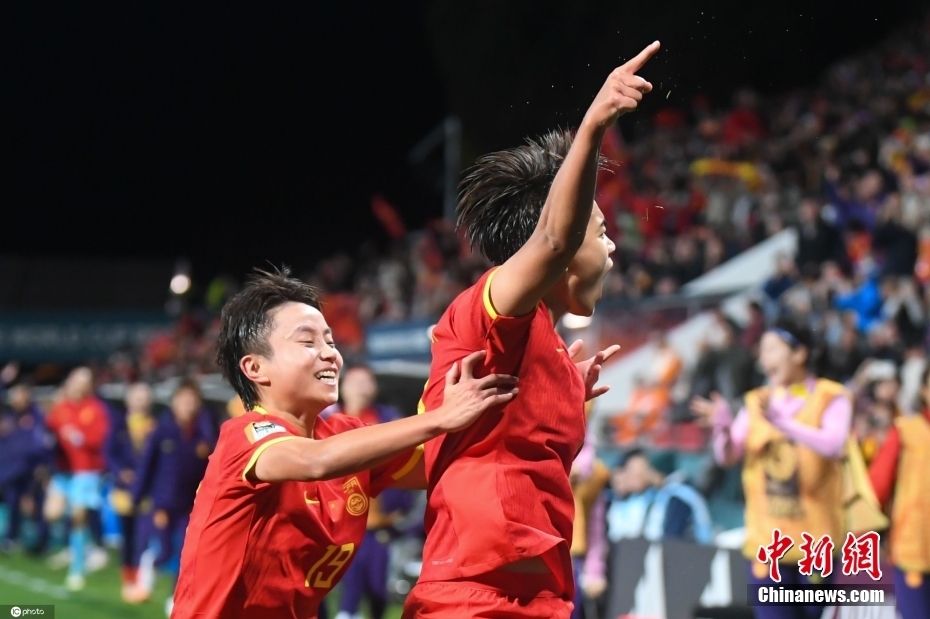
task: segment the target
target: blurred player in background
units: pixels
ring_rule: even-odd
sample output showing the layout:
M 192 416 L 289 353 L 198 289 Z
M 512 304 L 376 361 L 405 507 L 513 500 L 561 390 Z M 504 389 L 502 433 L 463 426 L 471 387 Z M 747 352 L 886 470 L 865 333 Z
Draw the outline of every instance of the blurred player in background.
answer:
M 137 544 L 143 551 L 140 576 L 131 601 L 141 601 L 148 598 L 154 585 L 151 567 L 165 568 L 180 552 L 198 488 L 206 470 L 208 459 L 216 443 L 216 438 L 209 426 L 200 419 L 202 402 L 198 386 L 190 381 L 182 381 L 175 389 L 171 402 L 171 414 L 162 416 L 146 442 L 132 490 L 133 505 L 142 513 Z
M 109 472 L 114 483 L 108 498 L 119 519 L 122 538 L 121 557 L 122 596 L 125 601 L 134 602 L 140 556 L 145 549 L 139 545 L 137 524 L 141 519 L 132 501 L 132 488 L 136 481 L 136 475 L 146 443 L 155 427 L 155 420 L 152 414 L 152 390 L 146 383 L 135 383 L 128 388 L 125 399 L 126 411 L 113 416 L 113 428 L 107 440 L 106 454 Z
M 506 407 L 495 409 L 467 430 L 425 444 L 429 493 L 423 566 L 419 581 L 407 600 L 404 617 L 460 617 L 464 607 L 474 616 L 570 617 L 574 589 L 570 548 L 575 507 L 568 472 L 585 439 L 584 403 L 606 389 L 593 389 L 602 363 L 619 348 L 615 346 L 576 366 L 554 326 L 567 313 L 590 316 L 600 298 L 615 246 L 606 234 L 606 220 L 594 201 L 602 137 L 620 115 L 635 110 L 651 84 L 635 74 L 660 47 L 657 41 L 611 74 L 590 106 L 574 138 L 567 132 L 552 132 L 526 146 L 482 157 L 464 181 L 457 217 L 474 245 L 496 266 L 455 299 L 433 330 L 432 365 L 423 400 L 427 409 L 434 408 L 443 398 L 443 376 L 456 360 L 473 349 L 486 350 L 485 371 L 520 375 L 521 395 Z
M 277 273 L 258 273 L 223 309 L 217 356 L 218 364 L 249 412 L 226 422 L 196 498 L 181 557 L 181 568 L 172 618 L 210 617 L 214 619 L 316 618 L 320 602 L 344 574 L 364 537 L 370 500 L 388 486 L 421 487 L 426 483 L 418 445 L 444 433 L 467 427 L 488 408 L 508 401 L 516 395 L 515 378 L 496 375 L 477 380 L 471 373 L 483 353 L 473 353 L 447 374 L 445 402 L 430 415 L 417 416 L 371 427 L 344 414 L 322 418 L 319 413 L 337 401 L 342 360 L 322 313 L 315 289 L 291 277 L 286 269 Z
M 105 467 L 104 447 L 110 424 L 109 413 L 104 403 L 93 395 L 93 375 L 87 367 L 73 370 L 64 384 L 62 398 L 48 413 L 47 424 L 57 443 L 57 468 L 47 492 L 45 516 L 51 523 L 67 515 L 70 519 L 68 554 L 70 562 L 66 585 L 71 590 L 83 590 L 88 547 L 92 538 L 90 528 L 100 526 L 100 511 L 102 504 L 102 477 Z M 101 550 L 96 549 L 98 555 L 107 556 Z
M 337 619 L 359 619 L 362 602 L 367 601 L 371 619 L 382 619 L 388 603 L 388 569 L 390 557 L 390 544 L 396 535 L 394 525 L 413 507 L 414 495 L 408 491 L 388 488 L 379 496 L 371 499 L 365 536 L 355 559 L 349 567 L 344 577 Z M 341 413 L 358 419 L 367 425 L 374 425 L 400 419 L 400 413 L 393 407 L 377 403 L 378 393 L 377 379 L 368 367 L 355 367 L 345 371 L 340 392 L 342 402 L 324 411 L 324 416 Z
M 930 526 L 927 522 L 927 502 L 930 497 L 930 367 L 923 372 L 920 395 L 921 414 L 904 417 L 898 417 L 870 467 L 870 476 L 880 503 L 885 506 L 892 501 L 891 545 L 896 607 L 902 619 L 924 619 L 930 616 Z
M 0 451 L 3 455 L 3 461 L 0 467 L 0 485 L 3 501 L 6 506 L 9 519 L 5 537 L 0 544 L 0 551 L 11 552 L 22 546 L 21 527 L 23 516 L 29 515 L 38 525 L 38 537 L 30 551 L 42 550 L 47 540 L 47 526 L 37 506 L 42 504 L 41 480 L 39 476 L 48 473 L 49 447 L 43 414 L 32 401 L 29 389 L 23 385 L 16 385 L 9 392 L 10 409 L 0 412 Z M 32 507 L 27 514 L 23 508 L 23 503 Z
M 800 573 L 802 533 L 807 532 L 817 540 L 828 534 L 838 550 L 846 534 L 842 466 L 851 429 L 852 403 L 850 393 L 840 384 L 812 376 L 808 370 L 812 348 L 809 330 L 784 323 L 767 330 L 760 341 L 759 362 L 767 378 L 767 385 L 746 393 L 744 405 L 734 419 L 726 401 L 717 393 L 712 400 L 696 398 L 690 407 L 713 428 L 713 447 L 717 463 L 728 466 L 743 461 L 743 483 L 746 500 L 746 539 L 743 551 L 750 564 L 750 584 L 771 585 L 770 566 L 757 557 L 758 549 L 773 545 L 773 533 L 776 529 L 794 540 L 794 545 L 777 560 L 782 584 L 810 584 L 813 578 Z M 825 605 L 812 605 L 805 607 L 758 607 L 754 609 L 757 619 L 791 619 L 820 616 Z M 827 585 L 836 575 L 835 571 L 820 581 Z

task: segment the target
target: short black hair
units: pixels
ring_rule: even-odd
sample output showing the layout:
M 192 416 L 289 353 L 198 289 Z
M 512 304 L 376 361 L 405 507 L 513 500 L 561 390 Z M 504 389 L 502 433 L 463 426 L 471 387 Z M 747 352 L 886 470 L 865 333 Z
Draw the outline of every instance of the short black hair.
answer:
M 636 458 L 642 458 L 646 459 L 647 463 L 651 463 L 648 455 L 645 450 L 639 447 L 634 447 L 625 453 L 623 457 L 621 466 L 625 467 Z
M 485 155 L 479 158 L 462 182 L 457 212 L 458 228 L 464 228 L 471 245 L 495 265 L 501 265 L 512 256 L 528 241 L 537 225 L 554 179 L 573 142 L 571 131 L 556 129 L 536 139 L 526 139 L 526 145 Z M 602 169 L 606 166 L 607 160 L 602 157 L 599 162 Z
M 267 343 L 267 335 L 274 325 L 273 311 L 284 304 L 291 302 L 306 304 L 317 309 L 321 308 L 318 294 L 315 288 L 299 280 L 290 277 L 290 269 L 286 266 L 270 272 L 257 269 L 244 288 L 228 300 L 222 309 L 220 330 L 217 349 L 217 364 L 242 401 L 246 410 L 253 410 L 258 403 L 257 388 L 242 372 L 239 366 L 240 360 L 246 355 L 255 353 L 270 357 L 271 351 Z
M 774 332 L 793 349 L 804 348 L 808 351 L 809 358 L 812 353 L 814 348 L 814 343 L 810 329 L 791 319 L 780 319 L 767 330 Z

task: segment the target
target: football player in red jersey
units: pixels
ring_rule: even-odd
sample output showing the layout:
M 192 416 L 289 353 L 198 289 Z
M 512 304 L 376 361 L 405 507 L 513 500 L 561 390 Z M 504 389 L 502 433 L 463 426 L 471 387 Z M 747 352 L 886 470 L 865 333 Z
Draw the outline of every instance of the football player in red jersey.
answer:
M 483 372 L 520 375 L 521 396 L 502 407 L 493 409 L 464 431 L 446 435 L 425 445 L 429 497 L 425 523 L 427 532 L 421 576 L 405 605 L 404 618 L 512 617 L 569 618 L 574 588 L 570 552 L 574 506 L 568 472 L 585 439 L 585 401 L 607 390 L 595 387 L 601 364 L 619 349 L 614 346 L 577 365 L 554 327 L 566 312 L 590 317 L 600 297 L 615 246 L 607 236 L 604 217 L 594 200 L 602 136 L 620 115 L 635 110 L 651 84 L 635 74 L 660 47 L 655 41 L 629 62 L 612 72 L 589 108 L 574 138 L 568 132 L 553 132 L 522 147 L 484 156 L 464 181 L 457 217 L 475 246 L 496 265 L 452 303 L 433 330 L 431 375 L 422 400 L 428 410 L 441 403 L 445 387 L 442 377 L 458 358 L 474 349 L 487 351 Z
M 320 601 L 343 575 L 365 533 L 369 500 L 389 485 L 412 487 L 426 485 L 418 446 L 443 433 L 467 427 L 487 409 L 510 401 L 516 393 L 514 377 L 494 375 L 474 379 L 473 367 L 485 354 L 482 350 L 455 364 L 445 378 L 445 400 L 430 413 L 371 427 L 343 414 L 323 419 L 318 413 L 336 401 L 341 361 L 313 288 L 289 277 L 286 270 L 280 273 L 260 273 L 224 307 L 216 360 L 249 412 L 225 422 L 197 495 L 186 534 L 172 618 L 316 618 Z

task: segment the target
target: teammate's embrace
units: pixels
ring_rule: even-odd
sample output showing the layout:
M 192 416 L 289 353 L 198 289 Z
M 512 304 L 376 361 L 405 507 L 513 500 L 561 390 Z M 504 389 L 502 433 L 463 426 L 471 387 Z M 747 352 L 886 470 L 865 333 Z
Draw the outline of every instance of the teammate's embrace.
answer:
M 487 408 L 508 402 L 516 393 L 513 377 L 494 375 L 478 379 L 472 377 L 472 368 L 486 353 L 478 352 L 453 365 L 444 380 L 445 397 L 432 413 L 370 427 L 344 414 L 320 419 L 319 412 L 336 401 L 341 360 L 312 288 L 289 277 L 286 270 L 281 273 L 260 273 L 224 307 L 216 359 L 249 412 L 225 422 L 196 499 L 181 556 L 181 567 L 172 618 L 315 619 L 320 601 L 343 575 L 365 533 L 369 500 L 387 486 L 423 485 L 422 461 L 417 446 L 443 433 L 467 427 Z
M 428 410 L 438 406 L 446 389 L 442 376 L 456 360 L 474 349 L 487 351 L 484 371 L 520 375 L 521 396 L 506 406 L 492 410 L 467 430 L 433 440 L 425 445 L 429 498 L 426 520 L 427 537 L 420 580 L 407 599 L 405 618 L 517 617 L 568 618 L 572 609 L 573 583 L 570 551 L 574 502 L 568 474 L 585 437 L 584 401 L 607 390 L 594 387 L 602 362 L 617 350 L 615 346 L 576 366 L 554 326 L 565 313 L 591 316 L 610 267 L 614 244 L 606 237 L 604 217 L 594 202 L 601 138 L 618 116 L 634 110 L 651 85 L 635 74 L 660 47 L 657 41 L 610 75 L 588 110 L 576 134 L 555 132 L 515 149 L 482 157 L 464 182 L 457 217 L 475 246 L 497 266 L 453 302 L 433 330 L 433 363 L 423 402 Z

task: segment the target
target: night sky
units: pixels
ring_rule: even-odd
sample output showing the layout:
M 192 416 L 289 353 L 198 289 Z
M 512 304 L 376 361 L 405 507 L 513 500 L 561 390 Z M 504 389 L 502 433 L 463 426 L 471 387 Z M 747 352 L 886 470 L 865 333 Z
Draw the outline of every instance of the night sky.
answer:
M 653 40 L 662 40 L 664 49 L 641 74 L 657 86 L 642 115 L 622 121 L 628 136 L 644 129 L 647 116 L 665 104 L 686 108 L 695 94 L 704 93 L 723 106 L 737 87 L 748 85 L 768 94 L 813 84 L 830 62 L 880 41 L 894 29 L 917 18 L 926 2 L 889 0 L 876 3 L 655 0 L 651 2 L 446 0 L 441 2 L 366 3 L 362 2 L 192 3 L 168 8 L 130 4 L 5 2 L 0 33 L 5 161 L 0 173 L 1 254 L 168 258 L 190 257 L 197 277 L 224 271 L 239 275 L 254 265 L 285 261 L 300 269 L 341 247 L 353 251 L 364 239 L 385 240 L 370 210 L 371 194 L 380 193 L 394 203 L 412 228 L 441 213 L 441 200 L 424 171 L 410 168 L 406 153 L 450 111 L 463 118 L 465 164 L 487 150 L 517 145 L 524 135 L 539 134 L 555 125 L 575 126 L 609 70 Z

